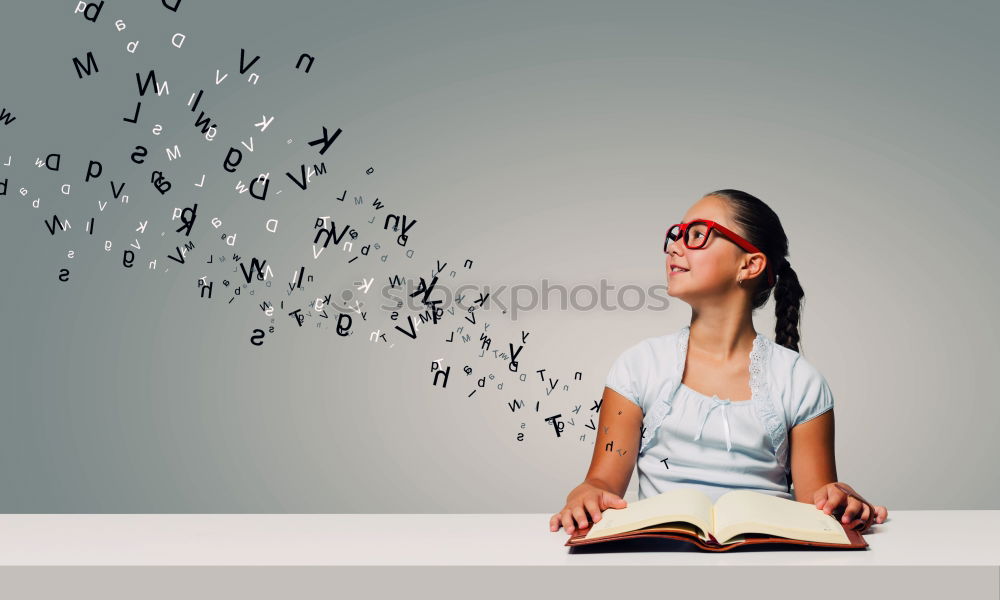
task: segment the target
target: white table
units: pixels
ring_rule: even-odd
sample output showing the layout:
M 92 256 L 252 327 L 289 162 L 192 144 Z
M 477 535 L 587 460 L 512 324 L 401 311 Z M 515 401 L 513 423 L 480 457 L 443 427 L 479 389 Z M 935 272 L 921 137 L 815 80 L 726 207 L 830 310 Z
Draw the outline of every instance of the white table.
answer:
M 892 511 L 889 520 L 866 533 L 868 550 L 741 550 L 721 553 L 701 552 L 686 543 L 667 541 L 656 547 L 610 552 L 597 547 L 568 549 L 565 531 L 549 532 L 546 514 L 0 514 L 0 573 L 4 597 L 75 597 L 89 588 L 100 591 L 103 598 L 154 598 L 205 597 L 274 598 L 295 590 L 294 597 L 409 597 L 515 598 L 557 594 L 562 598 L 714 593 L 774 599 L 794 595 L 843 600 L 844 595 L 952 598 L 1000 598 L 1000 510 L 938 511 Z

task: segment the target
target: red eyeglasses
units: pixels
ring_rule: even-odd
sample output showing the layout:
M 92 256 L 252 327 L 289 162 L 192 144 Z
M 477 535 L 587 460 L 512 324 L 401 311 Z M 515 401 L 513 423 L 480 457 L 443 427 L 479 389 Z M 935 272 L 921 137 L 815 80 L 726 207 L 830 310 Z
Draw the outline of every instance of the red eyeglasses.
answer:
M 664 244 L 664 253 L 667 253 L 670 242 L 683 239 L 685 246 L 690 249 L 700 249 L 704 247 L 712 230 L 716 231 L 749 253 L 764 253 L 738 234 L 718 223 L 710 220 L 699 219 L 686 223 L 672 225 L 667 231 Z M 768 285 L 772 286 L 775 282 L 773 270 L 769 260 L 767 266 Z

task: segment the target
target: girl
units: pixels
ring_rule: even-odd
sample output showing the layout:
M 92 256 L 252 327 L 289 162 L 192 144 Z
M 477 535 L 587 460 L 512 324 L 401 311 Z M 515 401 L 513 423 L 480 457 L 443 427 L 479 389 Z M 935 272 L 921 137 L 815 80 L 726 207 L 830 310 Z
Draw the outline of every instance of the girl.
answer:
M 828 514 L 836 513 L 845 525 L 864 531 L 887 518 L 887 507 L 871 505 L 847 483 L 837 481 L 834 451 L 833 395 L 822 374 L 799 354 L 798 321 L 803 291 L 788 260 L 788 241 L 778 217 L 762 200 L 739 190 L 725 189 L 706 194 L 688 210 L 682 222 L 669 228 L 664 244 L 669 295 L 687 302 L 692 307 L 692 322 L 679 331 L 644 340 L 624 351 L 611 367 L 604 390 L 593 458 L 585 480 L 568 495 L 565 507 L 550 519 L 551 532 L 563 527 L 570 534 L 600 520 L 602 510 L 628 506 L 622 498 L 635 466 L 639 477 L 639 500 L 679 486 L 699 489 L 714 499 L 733 488 L 749 489 L 811 504 Z M 774 289 L 777 324 L 774 342 L 755 331 L 751 312 L 765 304 Z

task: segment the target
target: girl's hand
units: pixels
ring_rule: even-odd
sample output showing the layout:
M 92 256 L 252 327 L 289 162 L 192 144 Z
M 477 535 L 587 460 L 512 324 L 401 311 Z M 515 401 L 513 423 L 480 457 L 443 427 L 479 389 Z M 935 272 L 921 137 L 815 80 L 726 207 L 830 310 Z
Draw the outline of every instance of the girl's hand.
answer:
M 849 485 L 842 482 L 833 482 L 822 487 L 814 493 L 814 502 L 817 508 L 828 514 L 836 512 L 838 516 L 842 513 L 841 522 L 849 527 L 864 532 L 874 523 L 882 523 L 886 520 L 888 512 L 886 507 L 873 505 L 866 500 Z
M 600 520 L 602 511 L 609 508 L 621 509 L 627 507 L 627 502 L 617 495 L 586 482 L 576 487 L 569 495 L 565 507 L 550 518 L 550 531 L 557 532 L 561 524 L 565 529 L 566 533 L 572 535 L 575 529 L 583 529 L 589 527 L 587 512 L 588 510 L 595 524 Z M 574 517 L 578 526 L 574 526 Z

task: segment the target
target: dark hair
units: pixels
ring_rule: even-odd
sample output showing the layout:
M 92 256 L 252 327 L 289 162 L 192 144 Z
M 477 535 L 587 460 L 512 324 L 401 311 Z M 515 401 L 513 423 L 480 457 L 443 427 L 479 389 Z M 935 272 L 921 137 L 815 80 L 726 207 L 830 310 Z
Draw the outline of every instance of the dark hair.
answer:
M 718 196 L 727 201 L 732 211 L 734 220 L 742 230 L 741 234 L 766 255 L 768 264 L 775 270 L 776 281 L 773 286 L 768 285 L 766 274 L 757 277 L 757 288 L 752 298 L 751 309 L 755 310 L 766 303 L 774 288 L 776 322 L 775 331 L 775 343 L 799 352 L 800 337 L 799 333 L 800 307 L 804 294 L 795 272 L 788 262 L 788 240 L 777 214 L 760 199 L 743 191 L 732 189 L 724 189 L 711 192 L 704 196 Z

